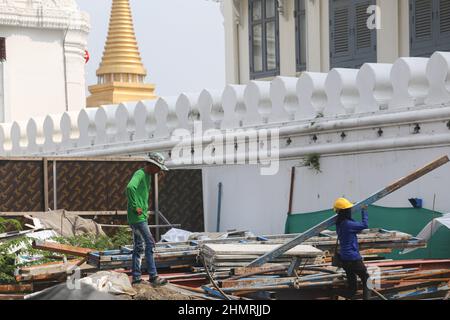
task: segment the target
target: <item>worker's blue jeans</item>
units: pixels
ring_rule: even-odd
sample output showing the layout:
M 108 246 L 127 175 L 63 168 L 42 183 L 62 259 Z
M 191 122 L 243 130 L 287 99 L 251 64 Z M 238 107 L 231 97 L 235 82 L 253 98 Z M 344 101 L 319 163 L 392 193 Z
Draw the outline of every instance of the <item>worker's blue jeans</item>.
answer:
M 133 243 L 132 266 L 132 275 L 133 281 L 137 281 L 141 280 L 141 263 L 142 253 L 146 252 L 145 253 L 145 257 L 147 266 L 147 271 L 151 279 L 157 276 L 157 270 L 155 265 L 154 254 L 155 242 L 148 226 L 147 222 L 142 222 L 137 224 L 131 225 L 133 233 Z

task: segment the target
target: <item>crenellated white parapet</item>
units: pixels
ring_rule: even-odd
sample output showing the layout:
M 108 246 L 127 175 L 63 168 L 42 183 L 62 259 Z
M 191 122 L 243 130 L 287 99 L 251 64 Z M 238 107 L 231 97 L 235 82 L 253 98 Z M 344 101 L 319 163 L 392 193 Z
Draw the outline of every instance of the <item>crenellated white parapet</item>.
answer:
M 76 142 L 80 139 L 80 130 L 78 124 L 78 118 L 79 112 L 72 111 L 74 112 L 64 112 L 61 118 L 60 125 L 62 136 L 61 149 L 70 149 L 76 146 Z
M 429 60 L 428 58 L 399 58 L 394 64 L 391 71 L 391 80 L 394 92 L 393 97 L 389 104 L 389 108 L 393 109 L 396 108 L 406 108 L 423 105 L 429 88 L 428 80 L 426 74 L 427 64 Z
M 176 107 L 177 97 L 169 97 L 167 98 L 159 98 L 155 105 L 155 116 L 157 125 L 155 131 L 155 138 L 164 138 L 169 137 L 171 132 L 177 128 L 178 128 L 179 122 Z
M 0 156 L 4 156 L 9 152 L 11 152 L 12 148 L 11 132 L 12 124 L 6 123 L 8 124 L 0 124 Z
M 136 103 L 120 103 L 115 112 L 116 133 L 115 137 L 115 141 L 120 142 L 126 142 L 134 140 L 134 134 L 136 130 L 135 118 L 134 116 L 137 105 Z
M 53 152 L 58 151 L 60 145 L 61 145 L 63 134 L 62 136 L 61 123 L 61 115 L 47 115 L 44 120 L 43 126 L 44 130 L 43 131 L 45 139 L 43 147 L 43 152 Z
M 196 107 L 198 98 L 193 95 L 188 95 L 183 93 L 178 96 L 175 104 L 175 108 L 177 116 L 178 122 L 177 128 L 180 128 L 188 130 L 192 129 L 194 117 L 198 122 L 199 118 L 199 111 L 196 112 L 197 116 L 193 116 L 193 119 L 190 114 L 194 114 L 191 109 Z
M 295 115 L 295 120 L 315 118 L 318 115 L 323 113 L 327 101 L 327 97 L 325 89 L 325 82 L 328 74 L 320 73 L 304 72 L 300 77 L 297 84 L 297 92 L 299 104 L 299 108 Z
M 79 131 L 79 138 L 77 142 L 77 147 L 87 147 L 95 145 L 96 135 L 96 129 L 95 116 L 97 112 L 98 108 L 87 108 L 80 111 L 77 120 Z
M 380 127 L 393 126 L 397 123 L 406 124 L 401 134 L 414 134 L 404 139 L 409 145 L 421 137 L 423 141 L 430 137 L 419 135 L 426 130 L 434 131 L 420 123 L 438 119 L 443 141 L 447 141 L 448 124 L 441 128 L 442 120 L 447 118 L 447 110 L 450 106 L 450 52 L 437 52 L 430 58 L 400 58 L 393 64 L 365 64 L 359 69 L 334 69 L 327 73 L 304 72 L 299 78 L 289 77 L 277 77 L 270 81 L 251 81 L 246 85 L 227 85 L 224 90 L 203 90 L 199 93 L 184 93 L 174 97 L 162 97 L 156 100 L 131 102 L 55 114 L 40 118 L 32 118 L 26 121 L 0 125 L 0 155 L 44 155 L 125 154 L 141 152 L 155 146 L 168 149 L 174 144 L 171 137 L 175 130 L 181 128 L 190 133 L 201 124 L 202 130 L 215 129 L 214 134 L 234 129 L 245 129 L 251 127 L 277 128 L 288 146 L 284 153 L 289 154 L 313 143 L 319 151 L 320 142 L 328 142 L 333 150 L 340 149 L 338 143 L 357 138 L 365 143 L 373 138 L 382 139 L 384 132 Z M 353 135 L 352 131 L 361 128 L 371 128 L 362 135 Z M 368 143 L 369 148 L 375 145 L 384 145 L 383 140 Z M 327 133 L 327 137 L 321 140 L 320 133 L 324 129 Z M 328 132 L 338 131 L 337 136 Z
M 28 122 L 26 127 L 27 137 L 27 151 L 29 152 L 36 153 L 42 150 L 42 146 L 46 143 L 45 142 L 46 137 L 44 133 L 44 124 L 45 118 L 41 117 L 37 118 L 31 118 Z
M 200 94 L 198 101 L 198 107 L 200 114 L 200 116 L 204 130 L 213 129 L 219 129 L 222 121 L 224 118 L 224 112 L 222 102 L 222 92 L 216 90 L 212 91 L 204 89 Z
M 11 130 L 11 145 L 12 143 L 11 153 L 15 155 L 22 155 L 26 153 L 26 149 L 28 144 L 27 129 L 27 121 L 23 121 L 19 122 L 15 121 L 12 123 Z
M 270 92 L 272 108 L 271 114 L 269 118 L 269 122 L 280 122 L 288 120 L 295 120 L 295 116 L 299 108 L 299 103 L 297 93 L 297 86 L 298 80 L 297 78 L 283 77 L 277 77 L 271 82 Z
M 264 81 L 251 81 L 247 86 L 245 90 L 245 100 L 247 112 L 245 116 L 244 125 L 247 126 L 251 126 L 256 124 L 267 123 L 271 114 L 272 108 L 272 103 L 270 93 L 270 82 Z
M 428 81 L 430 86 L 428 94 L 425 100 L 425 104 L 439 104 L 447 102 L 450 100 L 450 52 L 437 52 L 432 55 L 427 66 L 426 72 Z
M 223 93 L 222 98 L 222 102 L 224 113 L 224 117 L 221 124 L 221 129 L 230 129 L 242 126 L 243 122 L 247 115 L 249 106 L 244 99 L 244 94 L 247 86 L 241 85 L 227 85 Z
M 330 71 L 325 82 L 325 90 L 327 94 L 327 103 L 323 113 L 325 117 L 329 117 L 354 113 L 359 102 L 359 92 L 356 83 L 358 71 L 359 70 L 353 69 L 336 68 Z
M 134 111 L 135 133 L 134 139 L 140 141 L 138 140 L 143 140 L 148 139 L 153 137 L 155 132 L 157 123 L 155 116 L 155 108 L 156 100 L 150 100 L 148 101 L 141 101 L 137 103 Z
M 117 137 L 118 129 L 116 119 L 116 112 L 120 105 L 106 105 L 97 109 L 94 119 L 95 119 L 96 136 L 95 137 L 95 144 L 100 145 L 102 144 L 113 143 L 117 141 L 118 135 Z
M 356 113 L 372 112 L 376 112 L 380 110 L 387 109 L 389 101 L 392 99 L 393 93 L 393 88 L 390 80 L 390 76 L 392 68 L 392 64 L 384 64 L 366 63 L 360 69 L 357 76 L 356 82 L 359 92 L 360 100 L 356 108 Z
M 192 130 L 195 121 L 203 121 L 200 110 L 199 105 L 199 98 L 200 94 L 196 93 L 182 93 L 178 98 L 176 104 L 176 108 L 178 116 L 181 122 L 180 127 Z

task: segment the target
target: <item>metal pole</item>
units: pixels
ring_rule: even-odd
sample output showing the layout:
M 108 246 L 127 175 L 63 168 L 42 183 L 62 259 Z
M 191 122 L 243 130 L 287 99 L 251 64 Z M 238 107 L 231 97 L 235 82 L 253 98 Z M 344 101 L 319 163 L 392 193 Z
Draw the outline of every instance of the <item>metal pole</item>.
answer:
M 47 158 L 43 158 L 43 186 L 44 206 L 44 210 L 46 213 L 49 209 L 49 203 L 48 184 L 48 162 Z
M 222 185 L 221 181 L 218 185 L 218 199 L 217 216 L 217 222 L 216 231 L 219 232 L 220 232 L 220 227 L 221 211 L 222 193 Z
M 293 198 L 294 188 L 295 176 L 295 172 L 296 168 L 294 167 L 292 167 L 291 174 L 291 182 L 290 187 L 289 202 L 288 211 L 288 215 L 291 215 L 292 213 Z
M 352 208 L 352 212 L 360 211 L 363 206 L 372 204 L 408 184 L 416 180 L 450 161 L 447 155 L 436 160 L 410 174 L 393 183 L 364 200 L 359 202 Z M 247 267 L 258 267 L 278 257 L 287 251 L 302 243 L 306 240 L 317 235 L 321 232 L 336 224 L 337 216 L 336 214 L 328 219 L 309 229 L 289 242 L 267 253 L 250 263 Z
M 56 161 L 53 161 L 53 192 L 54 206 L 54 210 L 57 210 L 57 176 L 56 178 L 57 172 L 56 165 Z
M 159 199 L 158 180 L 158 174 L 155 174 L 154 177 L 154 184 L 153 182 L 154 188 L 153 192 L 154 196 L 154 202 L 155 220 L 155 225 L 159 225 Z M 156 242 L 160 240 L 160 230 L 158 226 L 155 231 Z

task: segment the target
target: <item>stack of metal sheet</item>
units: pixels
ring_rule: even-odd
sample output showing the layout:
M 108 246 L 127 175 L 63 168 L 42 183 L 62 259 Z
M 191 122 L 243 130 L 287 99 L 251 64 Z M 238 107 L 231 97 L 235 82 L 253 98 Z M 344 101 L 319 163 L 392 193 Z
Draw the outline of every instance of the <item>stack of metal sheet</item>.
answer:
M 201 248 L 203 257 L 208 265 L 213 267 L 214 271 L 224 271 L 236 267 L 243 267 L 275 246 L 283 244 L 293 239 L 296 235 L 289 235 L 239 236 L 222 239 L 206 240 L 194 240 L 182 242 L 164 242 L 156 244 L 155 257 L 158 269 L 170 269 L 188 267 L 202 267 L 202 261 L 197 259 Z M 426 246 L 425 242 L 404 233 L 379 229 L 369 229 L 358 236 L 361 250 L 370 249 L 372 253 L 385 249 L 387 250 L 417 247 L 421 248 Z M 131 268 L 132 246 L 126 246 L 118 250 L 114 250 L 88 253 L 88 263 L 100 270 L 115 269 L 120 268 L 127 269 Z M 309 239 L 304 244 L 322 251 L 320 255 L 301 257 L 301 264 L 320 264 L 330 257 L 336 243 L 336 233 L 331 231 L 324 231 L 320 236 Z M 234 251 L 217 254 L 213 251 L 216 245 L 233 246 Z M 287 266 L 294 259 L 288 254 L 277 259 L 272 263 L 282 263 Z M 251 244 L 259 247 L 258 252 L 246 251 Z M 372 257 L 377 258 L 376 254 L 371 254 Z M 145 261 L 141 264 L 145 268 Z
M 241 244 L 205 244 L 201 246 L 201 253 L 207 265 L 213 270 L 221 270 L 225 268 L 243 267 L 249 264 L 251 261 L 276 248 L 279 245 L 261 244 Z M 291 264 L 295 258 L 299 264 L 314 264 L 322 262 L 325 258 L 322 251 L 309 245 L 300 245 L 288 251 L 282 256 L 274 260 L 273 263 L 287 265 Z
M 196 246 L 188 246 L 182 245 L 174 246 L 168 245 L 162 246 L 160 245 L 155 248 L 154 256 L 157 268 L 162 269 L 170 269 L 189 268 L 197 264 L 196 260 L 199 252 Z M 133 250 L 127 247 L 124 247 L 119 250 L 113 250 L 90 253 L 88 257 L 88 263 L 100 270 L 118 269 L 120 268 L 127 269 L 131 269 Z M 143 255 L 142 269 L 146 271 L 146 264 L 144 254 Z

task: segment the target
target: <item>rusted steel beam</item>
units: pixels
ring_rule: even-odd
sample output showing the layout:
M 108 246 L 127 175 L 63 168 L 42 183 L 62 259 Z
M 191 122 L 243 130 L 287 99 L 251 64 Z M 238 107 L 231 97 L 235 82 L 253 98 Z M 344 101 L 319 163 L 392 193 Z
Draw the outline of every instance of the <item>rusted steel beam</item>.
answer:
M 413 268 L 418 268 L 421 270 L 449 269 L 450 269 L 450 259 L 445 259 L 427 260 L 417 259 L 415 260 L 389 261 L 390 262 L 367 262 L 367 266 L 388 267 L 397 267 L 399 266 Z
M 282 265 L 270 265 L 272 266 L 252 267 L 241 267 L 232 269 L 231 271 L 234 276 L 238 276 L 252 274 L 258 274 L 271 272 L 283 270 L 286 270 L 286 266 Z
M 275 286 L 282 285 L 294 285 L 296 278 L 292 277 L 284 277 L 276 278 L 268 277 L 266 278 L 258 278 L 238 280 L 225 280 L 221 281 L 222 288 L 236 288 L 251 289 L 254 287 Z
M 36 249 L 47 251 L 54 252 L 71 255 L 74 256 L 83 257 L 87 257 L 89 253 L 96 251 L 96 250 L 91 249 L 83 248 L 67 245 L 47 242 L 36 240 L 37 241 L 33 241 L 33 248 Z

